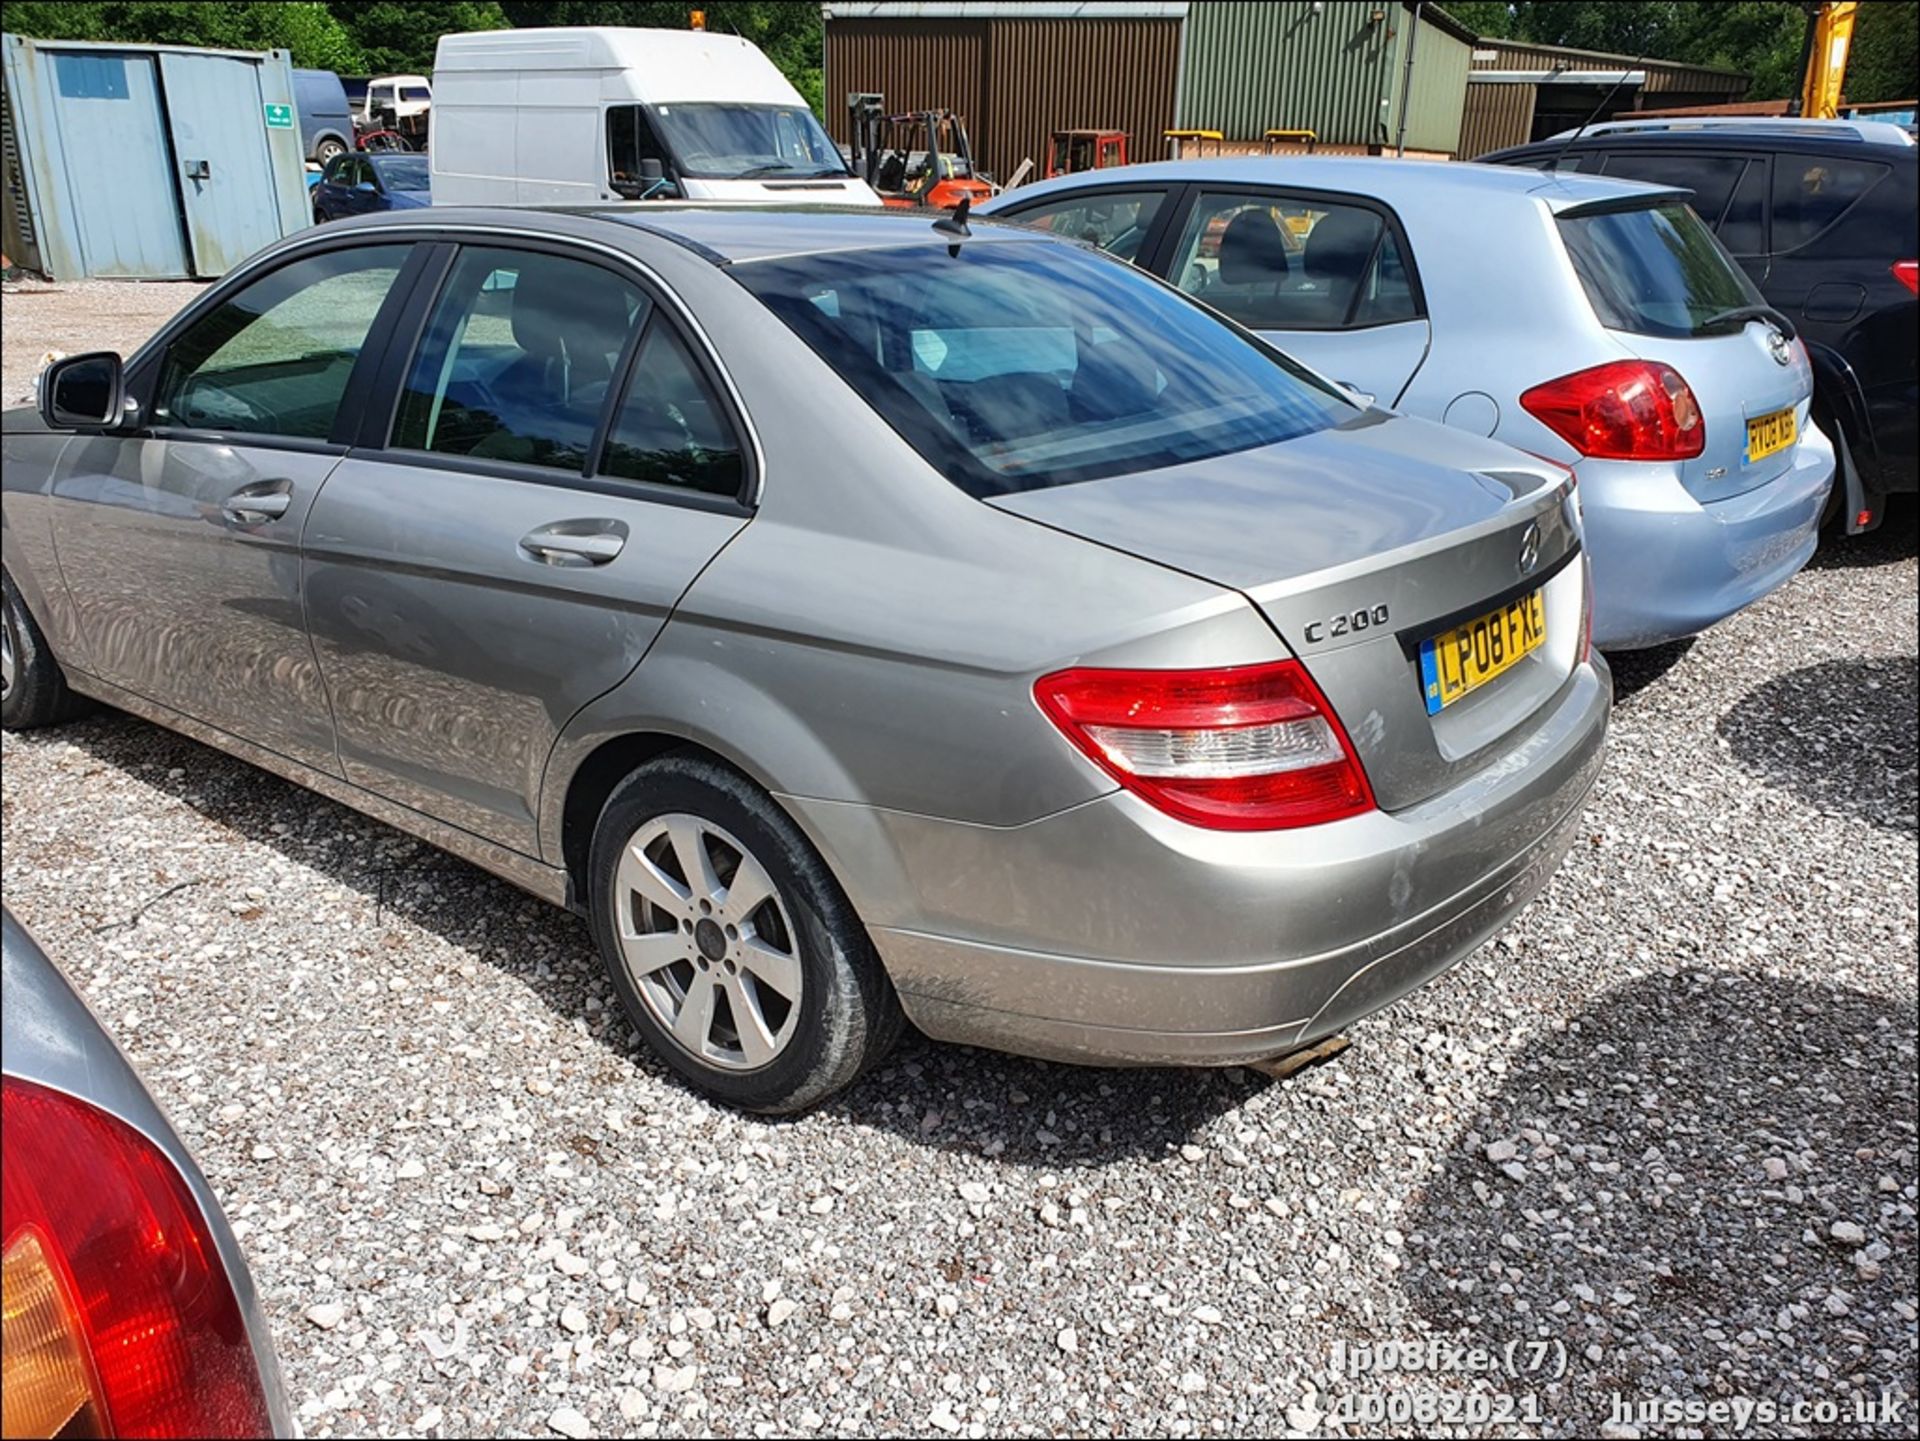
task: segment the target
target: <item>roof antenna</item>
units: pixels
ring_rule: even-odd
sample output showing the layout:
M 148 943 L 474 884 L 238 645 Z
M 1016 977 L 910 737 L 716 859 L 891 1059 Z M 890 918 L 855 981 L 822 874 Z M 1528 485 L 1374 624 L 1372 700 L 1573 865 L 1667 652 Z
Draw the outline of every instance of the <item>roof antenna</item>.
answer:
M 950 215 L 944 215 L 933 222 L 931 229 L 954 238 L 954 243 L 949 246 L 949 257 L 957 257 L 959 250 L 958 240 L 972 237 L 967 223 L 972 196 L 964 194 Z
M 1645 52 L 1636 57 L 1628 69 L 1622 72 L 1600 101 L 1575 130 L 1570 133 L 1545 168 L 1549 171 L 1557 171 L 1561 160 L 1572 145 L 1588 127 L 1592 125 L 1630 75 L 1640 69 L 1645 59 Z

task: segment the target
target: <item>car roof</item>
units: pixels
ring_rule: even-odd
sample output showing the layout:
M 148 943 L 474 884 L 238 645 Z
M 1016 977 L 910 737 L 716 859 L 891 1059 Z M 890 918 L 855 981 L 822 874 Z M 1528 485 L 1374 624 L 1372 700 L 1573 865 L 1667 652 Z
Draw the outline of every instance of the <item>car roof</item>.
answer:
M 1569 153 L 1621 147 L 1670 149 L 1847 155 L 1885 160 L 1916 156 L 1916 148 L 1909 139 L 1896 144 L 1873 136 L 1826 128 L 1790 129 L 1776 122 L 1772 127 L 1761 123 L 1677 129 L 1633 128 L 1604 129 L 1568 139 L 1544 140 L 1491 152 L 1481 160 L 1549 155 L 1565 147 Z M 1876 124 L 1875 130 L 1898 128 Z
M 1467 189 L 1488 195 L 1537 196 L 1555 210 L 1672 190 L 1635 181 L 1570 172 L 1542 172 L 1505 166 L 1378 157 L 1309 155 L 1224 157 L 1154 162 L 1082 172 L 1036 183 L 999 196 L 989 207 L 995 211 L 1019 200 L 1096 185 L 1121 189 L 1129 183 L 1260 184 L 1343 191 L 1395 201 L 1456 198 Z
M 614 222 L 667 238 L 700 252 L 719 265 L 810 254 L 928 244 L 950 245 L 960 238 L 933 228 L 945 213 L 926 209 L 776 205 L 697 206 L 667 202 L 639 202 L 622 207 L 553 207 L 553 213 L 568 213 Z M 1029 242 L 1048 239 L 1047 235 L 1014 224 L 989 222 L 981 216 L 969 222 L 966 242 Z

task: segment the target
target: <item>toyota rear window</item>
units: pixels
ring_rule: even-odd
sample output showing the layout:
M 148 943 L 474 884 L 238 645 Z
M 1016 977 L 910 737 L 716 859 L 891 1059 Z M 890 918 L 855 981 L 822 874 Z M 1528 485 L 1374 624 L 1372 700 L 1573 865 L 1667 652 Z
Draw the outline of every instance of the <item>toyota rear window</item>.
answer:
M 1684 202 L 1560 217 L 1558 230 L 1597 318 L 1609 329 L 1650 336 L 1689 337 L 1722 332 L 1735 312 L 1762 304 L 1760 294 L 1703 223 Z
M 1177 465 L 1264 446 L 1330 427 L 1354 416 L 1352 403 L 1269 347 L 1123 263 L 1064 244 L 990 242 L 801 256 L 736 265 L 731 272 L 876 409 L 929 463 L 970 494 L 985 497 Z

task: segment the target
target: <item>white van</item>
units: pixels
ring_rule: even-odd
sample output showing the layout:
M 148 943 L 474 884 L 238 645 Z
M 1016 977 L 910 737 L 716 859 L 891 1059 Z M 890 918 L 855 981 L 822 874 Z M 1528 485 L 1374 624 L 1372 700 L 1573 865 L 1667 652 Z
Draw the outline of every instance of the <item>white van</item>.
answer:
M 436 50 L 430 147 L 432 197 L 435 204 L 550 205 L 665 199 L 735 202 L 881 205 L 873 189 L 854 175 L 794 87 L 756 46 L 738 37 L 703 32 L 570 26 L 443 35 Z

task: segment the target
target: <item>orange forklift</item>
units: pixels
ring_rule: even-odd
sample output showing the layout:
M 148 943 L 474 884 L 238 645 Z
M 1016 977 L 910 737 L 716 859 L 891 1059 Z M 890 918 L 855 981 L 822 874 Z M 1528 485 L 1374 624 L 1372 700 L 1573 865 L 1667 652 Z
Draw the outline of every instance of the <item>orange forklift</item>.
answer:
M 850 168 L 874 189 L 888 207 L 953 209 L 963 201 L 982 203 L 994 194 L 994 186 L 975 169 L 964 120 L 948 108 L 888 115 L 881 94 L 855 92 L 848 95 Z
M 1066 129 L 1054 131 L 1051 136 L 1044 178 L 1128 164 L 1128 133 L 1113 130 L 1093 129 Z

